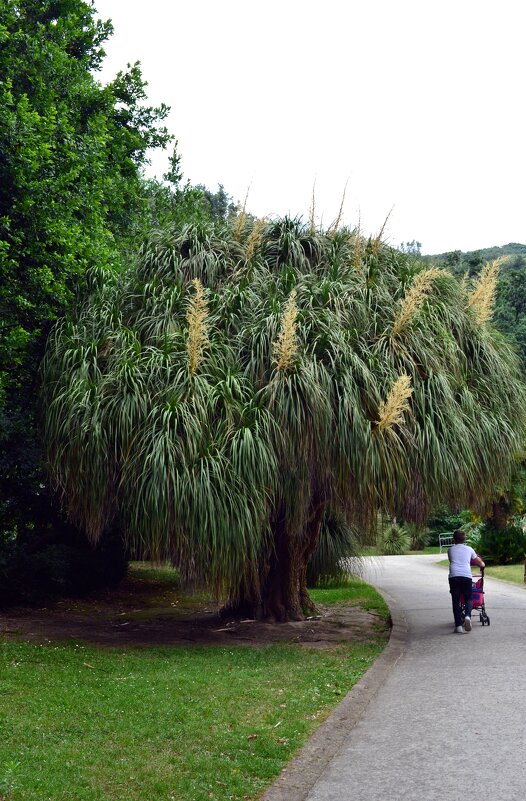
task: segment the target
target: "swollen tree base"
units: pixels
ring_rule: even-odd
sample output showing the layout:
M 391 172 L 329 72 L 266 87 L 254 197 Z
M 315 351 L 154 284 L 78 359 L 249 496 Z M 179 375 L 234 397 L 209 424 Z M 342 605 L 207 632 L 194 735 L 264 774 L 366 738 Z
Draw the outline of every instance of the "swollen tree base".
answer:
M 244 599 L 227 603 L 220 611 L 221 616 L 227 618 L 239 618 L 280 623 L 284 623 L 292 621 L 300 621 L 319 614 L 318 609 L 305 590 L 298 601 L 288 605 L 285 599 L 276 597 L 254 600 Z
M 318 610 L 309 595 L 307 587 L 307 566 L 319 540 L 323 507 L 318 503 L 301 536 L 293 536 L 287 528 L 283 514 L 273 525 L 274 542 L 273 547 L 264 564 L 260 565 L 258 575 L 240 589 L 236 600 L 228 604 L 223 611 L 225 615 L 242 615 L 247 618 L 279 622 L 300 621 L 317 614 Z

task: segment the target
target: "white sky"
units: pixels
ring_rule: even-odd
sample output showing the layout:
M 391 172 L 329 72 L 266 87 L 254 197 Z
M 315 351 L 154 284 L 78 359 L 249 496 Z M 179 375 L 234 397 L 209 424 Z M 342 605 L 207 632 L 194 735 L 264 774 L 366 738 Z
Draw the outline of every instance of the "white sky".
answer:
M 178 139 L 184 177 L 215 190 L 220 182 L 235 200 L 243 200 L 250 185 L 247 208 L 257 216 L 290 214 L 308 217 L 314 182 L 316 216 L 326 226 L 336 218 L 347 181 L 344 221 L 375 234 L 393 207 L 386 232 L 392 245 L 417 239 L 424 253 L 474 249 L 511 242 L 526 243 L 525 190 L 526 186 L 524 68 L 526 6 L 519 0 L 212 0 L 94 0 L 101 18 L 113 20 L 115 32 L 105 46 L 107 57 L 101 79 L 108 80 L 129 62 L 140 61 L 150 104 L 164 102 L 171 106 L 168 126 Z M 167 155 L 152 160 L 152 172 L 160 178 L 167 166 Z

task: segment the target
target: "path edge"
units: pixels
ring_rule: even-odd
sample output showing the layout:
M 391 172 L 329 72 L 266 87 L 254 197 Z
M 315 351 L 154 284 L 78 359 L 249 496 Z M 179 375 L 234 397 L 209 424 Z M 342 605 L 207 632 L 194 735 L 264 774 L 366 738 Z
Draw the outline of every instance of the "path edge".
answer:
M 313 787 L 343 744 L 351 731 L 357 724 L 365 713 L 369 704 L 405 652 L 408 632 L 406 619 L 399 605 L 388 593 L 375 587 L 388 606 L 392 624 L 389 640 L 384 650 L 369 669 L 353 687 L 340 703 L 281 772 L 275 781 L 260 798 L 260 801 L 305 801 Z

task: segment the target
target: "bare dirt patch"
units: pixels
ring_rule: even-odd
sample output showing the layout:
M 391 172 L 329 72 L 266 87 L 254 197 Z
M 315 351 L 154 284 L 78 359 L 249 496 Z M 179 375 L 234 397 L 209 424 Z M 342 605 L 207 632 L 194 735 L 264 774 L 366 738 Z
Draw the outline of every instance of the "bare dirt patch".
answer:
M 277 642 L 297 643 L 307 647 L 332 648 L 343 642 L 363 641 L 377 635 L 379 629 L 386 629 L 386 623 L 377 613 L 347 604 L 320 606 L 318 616 L 302 621 L 280 624 L 220 617 L 217 603 L 206 597 L 184 595 L 173 586 L 143 578 L 137 570 L 127 578 L 118 589 L 111 592 L 101 592 L 82 600 L 62 600 L 42 608 L 15 608 L 0 614 L 0 635 L 3 640 L 21 640 L 35 642 L 60 641 L 82 641 L 105 647 L 145 646 L 234 645 L 262 646 Z

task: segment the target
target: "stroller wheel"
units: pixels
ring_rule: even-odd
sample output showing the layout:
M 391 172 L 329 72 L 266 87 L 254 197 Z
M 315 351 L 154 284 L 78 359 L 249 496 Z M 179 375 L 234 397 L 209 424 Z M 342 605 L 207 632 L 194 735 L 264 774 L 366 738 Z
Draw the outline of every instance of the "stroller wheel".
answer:
M 482 626 L 486 625 L 485 624 L 484 618 L 481 615 L 480 621 Z
M 489 627 L 490 624 L 490 619 L 487 615 L 486 617 L 486 622 Z

